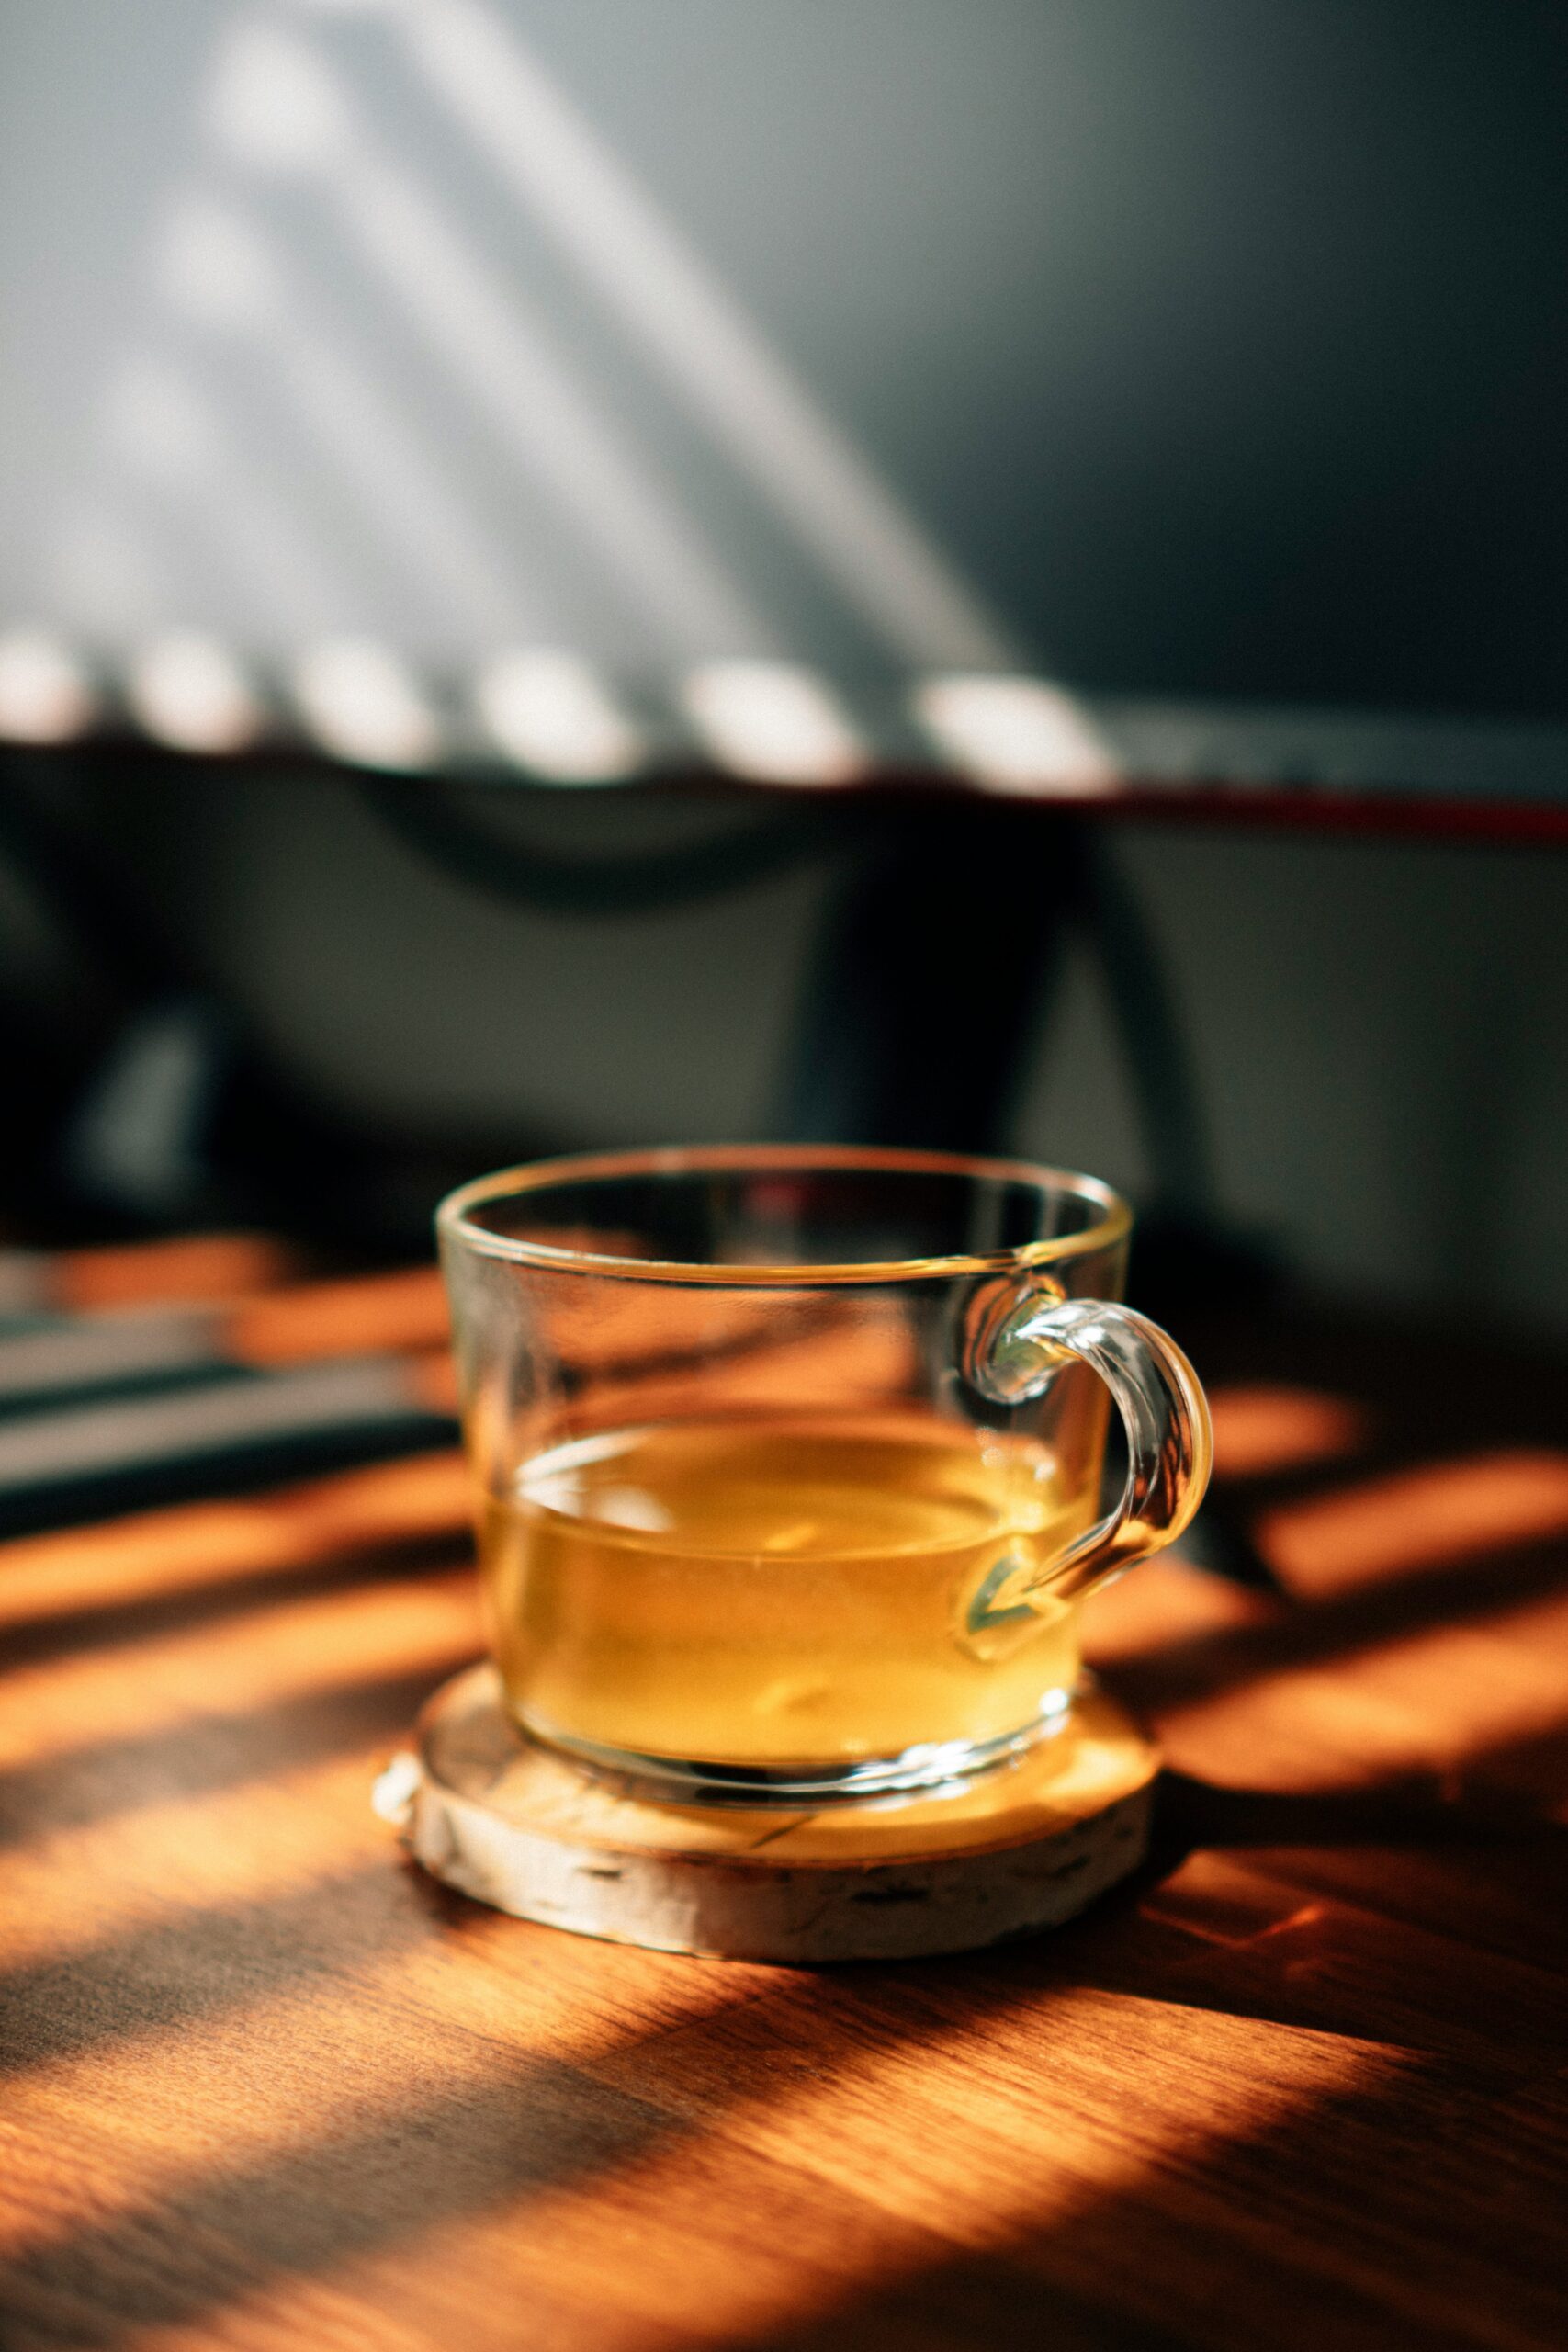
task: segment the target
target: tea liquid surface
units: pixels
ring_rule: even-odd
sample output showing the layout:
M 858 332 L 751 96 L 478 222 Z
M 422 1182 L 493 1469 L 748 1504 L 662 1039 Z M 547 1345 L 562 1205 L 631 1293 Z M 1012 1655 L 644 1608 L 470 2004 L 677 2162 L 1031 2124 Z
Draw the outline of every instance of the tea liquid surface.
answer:
M 534 1731 L 649 1755 L 779 1768 L 833 1766 L 934 1743 L 1006 1738 L 1054 1713 L 1077 1676 L 1077 1608 L 1020 1589 L 1090 1522 L 1094 1496 L 1065 1493 L 1053 1455 L 1037 1442 L 912 1416 L 906 1421 L 710 1421 L 631 1428 L 564 1444 L 527 1464 L 511 1495 L 487 1504 L 480 1549 L 497 1654 L 513 1708 Z

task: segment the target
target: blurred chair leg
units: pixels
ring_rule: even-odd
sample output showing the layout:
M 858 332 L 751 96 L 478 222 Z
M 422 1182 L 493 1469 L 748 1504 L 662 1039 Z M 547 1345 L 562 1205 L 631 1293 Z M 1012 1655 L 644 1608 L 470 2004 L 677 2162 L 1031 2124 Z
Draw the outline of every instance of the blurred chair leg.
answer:
M 784 1139 L 980 1151 L 1005 1149 L 1019 1091 L 1078 885 L 1082 831 L 1073 820 L 976 802 L 946 803 L 908 811 L 838 888 L 816 944 L 775 1108 L 773 1133 Z
M 1209 1228 L 1215 1223 L 1218 1189 L 1196 1067 L 1150 924 L 1101 835 L 1086 835 L 1080 868 L 1079 920 L 1098 960 L 1113 1027 L 1119 1036 L 1151 1188 L 1151 1208 L 1170 1224 Z
M 1136 1284 L 1139 1296 L 1209 1302 L 1217 1292 L 1258 1285 L 1266 1260 L 1224 1229 L 1192 1060 L 1147 922 L 1090 826 L 1054 812 L 952 802 L 908 814 L 838 888 L 817 943 L 778 1098 L 773 1133 L 782 1138 L 985 1152 L 1010 1148 L 1015 1109 L 1070 927 L 1077 927 L 1100 959 L 1153 1182 Z M 1185 1547 L 1193 1563 L 1246 1584 L 1272 1582 L 1243 1524 L 1212 1502 L 1200 1514 Z

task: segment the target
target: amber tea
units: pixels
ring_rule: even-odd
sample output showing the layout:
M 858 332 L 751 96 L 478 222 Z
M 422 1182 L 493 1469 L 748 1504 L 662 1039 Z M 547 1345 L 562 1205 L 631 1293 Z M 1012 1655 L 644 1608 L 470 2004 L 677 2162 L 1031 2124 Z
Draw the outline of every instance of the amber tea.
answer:
M 492 1653 L 515 1722 L 612 1783 L 681 1804 L 816 1805 L 953 1789 L 1071 1722 L 1079 1601 L 1098 1585 L 1182 1532 L 1202 1492 L 1211 1457 L 1208 1416 L 1193 1369 L 1168 1335 L 1119 1301 L 1131 1215 L 1100 1181 L 1017 1162 L 843 1146 L 680 1147 L 546 1162 L 479 1179 L 445 1201 L 437 1216 L 457 1341 L 466 1441 L 481 1498 L 482 1564 Z M 1120 1497 L 1100 1499 L 1107 1420 L 1113 1406 L 1127 1439 Z
M 481 1547 L 494 1648 L 514 1712 L 534 1734 L 584 1753 L 714 1761 L 766 1774 L 812 1773 L 958 1742 L 971 1751 L 1037 1735 L 1066 1713 L 1077 1671 L 1077 1608 L 1028 1588 L 1090 1522 L 1096 1499 L 1082 1478 L 1066 1491 L 1051 1451 L 1039 1442 L 913 1413 L 859 1421 L 715 1419 L 618 1430 L 563 1444 L 527 1462 L 510 1494 L 486 1504 Z

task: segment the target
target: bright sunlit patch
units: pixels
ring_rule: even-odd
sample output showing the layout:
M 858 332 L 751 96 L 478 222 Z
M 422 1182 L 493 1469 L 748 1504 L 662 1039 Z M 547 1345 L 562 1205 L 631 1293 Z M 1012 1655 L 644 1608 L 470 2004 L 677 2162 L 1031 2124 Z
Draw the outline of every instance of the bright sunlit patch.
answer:
M 866 749 L 827 689 L 809 671 L 793 664 L 767 662 L 713 662 L 689 674 L 681 692 L 683 704 L 706 745 L 722 764 L 739 775 L 760 780 L 812 785 L 837 785 L 853 780 L 867 767 Z
M 172 749 L 216 754 L 238 752 L 257 741 L 265 724 L 262 708 L 234 657 L 219 640 L 202 633 L 181 630 L 164 635 L 141 650 L 132 660 L 127 678 L 126 695 L 134 716 L 148 733 Z
M 1365 1438 L 1369 1417 L 1364 1408 L 1349 1399 L 1319 1391 L 1280 1384 L 1226 1385 L 1208 1391 L 1214 1434 L 1214 1473 L 1217 1477 L 1256 1476 L 1340 1457 L 1355 1451 Z
M 240 28 L 228 40 L 220 57 L 208 96 L 207 120 L 213 140 L 223 151 L 249 166 L 284 173 L 309 173 L 332 164 L 347 142 L 350 128 L 332 81 L 307 45 L 265 23 L 254 23 Z
M 629 775 L 639 765 L 643 748 L 637 733 L 610 698 L 592 667 L 570 654 L 537 650 L 504 653 L 488 666 L 478 682 L 477 699 L 491 736 L 510 759 L 543 776 L 568 784 L 615 781 Z
M 0 637 L 0 738 L 19 742 L 48 743 L 67 741 L 82 733 L 96 717 L 96 699 L 82 665 L 65 643 L 51 633 L 39 628 L 18 628 Z
M 227 1329 L 227 1346 L 239 1360 L 253 1364 L 287 1364 L 340 1356 L 423 1350 L 445 1344 L 450 1336 L 447 1310 L 440 1272 L 434 1264 L 288 1288 L 247 1302 L 237 1309 Z
M 398 1589 L 379 1583 L 363 1594 L 278 1598 L 263 1590 L 246 1595 L 243 1618 L 228 1620 L 230 1652 L 220 1653 L 210 1625 L 175 1619 L 173 1632 L 161 1628 L 139 1652 L 138 1672 L 127 1673 L 123 1655 L 113 1643 L 54 1661 L 31 1682 L 28 1709 L 0 1716 L 0 1769 L 19 1760 L 39 1764 L 91 1754 L 101 1744 L 165 1730 L 173 1708 L 183 1717 L 218 1712 L 235 1714 L 379 1677 L 423 1676 L 425 1690 L 475 1653 L 479 1643 L 471 1569 L 455 1568 Z
M 955 674 L 929 679 L 915 691 L 915 713 L 943 753 L 972 779 L 999 792 L 1062 791 L 1071 793 L 1114 791 L 1120 781 L 1117 764 L 1079 703 L 1066 693 L 1039 680 L 1015 676 Z
M 1203 1638 L 1267 1621 L 1279 1615 L 1278 1604 L 1263 1593 L 1198 1568 L 1168 1553 L 1145 1564 L 1136 1577 L 1125 1577 L 1092 1593 L 1086 1609 L 1083 1631 L 1086 1655 L 1092 1665 L 1111 1668 L 1150 1657 Z
M 390 650 L 369 639 L 344 639 L 313 647 L 295 666 L 292 687 L 302 716 L 320 745 L 331 754 L 355 764 L 397 770 L 424 768 L 434 763 L 440 750 L 441 729 L 406 667 Z
M 51 1612 L 163 1596 L 224 1577 L 310 1567 L 361 1551 L 465 1534 L 471 1521 L 470 1495 L 461 1456 L 449 1451 L 269 1491 L 265 1498 L 238 1497 L 169 1507 L 70 1531 L 8 1540 L 6 1577 L 0 1585 L 0 1624 L 7 1628 L 38 1622 Z
M 105 417 L 110 447 L 137 474 L 161 484 L 186 484 L 209 477 L 220 462 L 220 437 L 210 410 L 182 370 L 151 354 L 136 356 L 127 363 L 111 388 Z
M 121 643 L 147 626 L 150 618 L 169 610 L 170 598 L 163 570 L 142 536 L 111 507 L 91 497 L 71 500 L 56 528 L 49 551 L 47 577 L 52 602 L 86 637 Z
M 212 1233 L 100 1246 L 49 1256 L 49 1302 L 77 1313 L 229 1299 L 273 1288 L 299 1273 L 295 1251 L 270 1235 L 251 1232 Z
M 1259 1520 L 1253 1533 L 1267 1560 L 1292 1590 L 1315 1596 L 1446 1566 L 1507 1547 L 1560 1537 L 1568 1532 L 1568 1452 L 1509 1449 L 1394 1473 L 1330 1494 L 1280 1507 Z
M 177 206 L 153 254 L 154 279 L 161 292 L 176 309 L 205 322 L 225 327 L 252 328 L 265 324 L 277 311 L 280 296 L 276 272 L 266 244 L 246 221 L 228 208 L 199 198 L 188 198 Z
M 296 626 L 324 636 L 353 602 L 334 582 L 310 534 L 290 514 L 288 486 L 254 478 L 254 451 L 236 448 L 218 412 L 189 367 L 152 349 L 130 355 L 114 380 L 106 407 L 104 433 L 113 457 L 162 495 L 172 494 L 181 502 L 180 528 L 196 532 L 225 570 L 232 572 L 271 622 L 279 613 L 292 616 Z

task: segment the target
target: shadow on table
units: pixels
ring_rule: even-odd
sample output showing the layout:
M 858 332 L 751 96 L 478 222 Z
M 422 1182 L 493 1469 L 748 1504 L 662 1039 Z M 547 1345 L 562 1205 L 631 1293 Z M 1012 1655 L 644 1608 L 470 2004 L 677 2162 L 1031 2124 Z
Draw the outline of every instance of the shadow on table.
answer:
M 344 2106 L 341 2082 L 322 2080 L 321 2130 L 287 2146 L 188 2171 L 111 2217 L 62 2228 L 0 2261 L 0 2298 L 21 2345 L 109 2346 L 130 2326 L 189 2327 L 269 2285 L 327 2275 L 456 2222 L 524 2211 L 544 2194 L 620 2178 L 661 2157 L 660 2227 L 688 2233 L 692 2259 L 742 2263 L 762 2240 L 798 2246 L 817 2279 L 810 2311 L 784 2324 L 704 2335 L 738 2352 L 948 2352 L 1015 2341 L 1067 2352 L 1174 2352 L 1197 2341 L 1383 2352 L 1390 2344 L 1549 2352 L 1568 2339 L 1568 2290 L 1555 2188 L 1540 2149 L 1568 2153 L 1564 1830 L 1541 1814 L 1540 1788 L 1568 1750 L 1568 1668 L 1560 1713 L 1502 1736 L 1453 1742 L 1443 1770 L 1375 1777 L 1351 1790 L 1231 1788 L 1172 1772 L 1149 1865 L 1092 1914 L 1047 1938 L 960 1960 L 777 1973 L 682 2028 L 625 2034 L 581 2064 L 495 2041 L 484 2079 L 434 2077 L 395 2107 Z M 489 1915 L 389 1864 L 251 1904 L 197 1908 L 0 1980 L 9 2066 L 17 2072 L 247 2007 L 315 1976 L 346 1987 L 389 1954 L 434 1940 L 457 1962 L 476 1935 L 524 1993 L 542 1929 L 516 1927 L 500 1963 Z M 865 2062 L 989 2030 L 987 2059 L 1024 2016 L 1014 2074 L 1041 2126 L 1017 2152 L 1023 2193 L 977 2245 L 900 2217 L 865 2188 L 747 2145 L 743 2110 L 773 2101 L 801 2064 L 823 2087 Z M 1568 1571 L 1562 1551 L 1531 1547 L 1451 1562 L 1154 1649 L 1114 1670 L 1120 1692 L 1182 1707 L 1549 1594 Z M 5 1788 L 46 1829 L 169 1794 L 218 1789 L 396 1731 L 450 1661 L 433 1657 L 424 1670 L 283 1701 L 193 1736 L 190 1724 L 85 1752 L 74 1794 L 51 1815 L 46 1775 Z M 1155 2071 L 1125 2081 L 1127 2159 L 1114 2186 L 1062 2176 L 1032 2204 L 1028 2169 L 1050 2159 L 1052 2001 L 1086 1993 L 1115 1996 L 1161 2020 Z M 1344 2046 L 1348 2087 L 1306 2070 L 1258 2127 L 1148 2136 L 1166 2068 L 1178 2108 L 1201 2114 L 1201 2084 L 1229 2063 L 1221 2020 L 1265 2020 L 1305 2037 L 1312 2059 Z M 546 2244 L 528 2275 L 531 2315 L 547 2334 L 557 2292 L 581 2323 L 593 2286 Z M 464 2337 L 478 2348 L 517 2339 L 473 2319 Z M 600 1947 L 583 1946 L 580 1969 L 592 1984 Z M 1496 2309 L 1502 2273 L 1511 2281 L 1506 2329 Z

